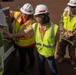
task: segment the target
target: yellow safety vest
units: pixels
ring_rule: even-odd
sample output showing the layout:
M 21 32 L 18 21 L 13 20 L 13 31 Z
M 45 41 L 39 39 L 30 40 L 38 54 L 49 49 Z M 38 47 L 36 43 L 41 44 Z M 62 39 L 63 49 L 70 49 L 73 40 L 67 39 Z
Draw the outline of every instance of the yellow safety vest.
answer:
M 28 40 L 26 36 L 24 37 L 19 38 L 15 38 L 15 42 L 18 46 L 23 47 L 29 46 L 35 43 L 35 37 L 33 36 L 33 32 L 31 32 L 30 36 L 29 34 L 27 35 L 29 38 Z M 29 19 L 27 22 L 22 25 L 20 25 L 21 19 L 20 17 L 19 17 L 16 22 L 15 27 L 14 25 L 14 29 L 16 33 L 22 30 L 22 29 L 27 29 L 27 28 L 31 26 L 29 25 L 33 25 L 30 23 L 35 21 L 33 19 Z M 18 14 L 16 12 L 14 16 L 16 19 L 16 17 Z M 28 25 L 26 27 L 25 25 L 28 23 Z M 24 27 L 25 27 L 26 28 L 24 28 Z
M 39 29 L 40 24 L 38 22 L 38 26 L 37 24 L 34 24 L 32 25 L 35 33 L 36 44 L 37 50 L 39 53 L 40 54 L 46 57 L 53 56 L 54 56 L 55 49 L 56 41 L 57 40 L 55 40 L 58 27 L 58 25 L 51 23 L 50 22 L 50 26 L 45 33 L 44 38 L 42 40 L 41 35 Z
M 10 10 L 10 16 L 13 17 L 14 19 L 17 19 L 18 18 L 21 17 L 19 16 L 21 13 L 20 11 L 13 11 L 13 10 Z M 19 17 L 18 17 L 19 16 Z
M 64 14 L 63 19 L 64 29 L 68 31 L 74 31 L 76 28 L 76 16 L 73 16 L 72 20 L 70 15 L 65 15 Z M 69 14 L 69 10 L 68 13 Z

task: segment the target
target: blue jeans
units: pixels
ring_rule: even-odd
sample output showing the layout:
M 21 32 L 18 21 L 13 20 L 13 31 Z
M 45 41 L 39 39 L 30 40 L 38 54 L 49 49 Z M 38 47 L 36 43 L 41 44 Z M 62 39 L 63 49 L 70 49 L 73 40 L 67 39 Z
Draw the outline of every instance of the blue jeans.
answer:
M 55 60 L 53 56 L 51 57 L 46 58 L 43 56 L 39 54 L 37 54 L 38 63 L 39 65 L 39 69 L 40 75 L 46 75 L 45 68 L 45 59 L 46 59 L 48 63 L 52 73 L 52 75 L 58 75 L 56 65 Z

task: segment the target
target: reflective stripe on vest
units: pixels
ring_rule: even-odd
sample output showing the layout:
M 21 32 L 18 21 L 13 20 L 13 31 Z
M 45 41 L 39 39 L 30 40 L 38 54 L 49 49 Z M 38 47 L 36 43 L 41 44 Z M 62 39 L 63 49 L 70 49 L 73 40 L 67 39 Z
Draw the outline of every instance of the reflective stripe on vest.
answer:
M 25 40 L 25 39 L 29 40 L 33 35 L 34 34 L 27 34 L 23 37 L 20 37 L 19 40 Z M 23 31 L 28 25 L 35 23 L 33 22 L 28 22 L 25 24 L 24 25 L 22 28 Z
M 22 14 L 21 12 L 19 15 L 18 14 L 14 22 L 16 25 L 16 23 Z
M 38 26 L 38 22 L 37 24 L 36 22 L 34 30 L 34 34 L 36 34 L 36 30 Z
M 36 43 L 36 45 L 43 46 L 49 48 L 54 48 L 56 46 L 54 45 L 48 46 L 44 44 Z
M 21 37 L 17 39 L 19 40 L 14 42 L 19 46 L 24 47 L 29 46 L 35 43 L 35 38 L 32 34 L 31 32 L 29 37 L 29 35 L 22 36 L 24 37 Z M 34 23 L 32 21 L 34 20 L 30 20 L 26 23 L 25 23 L 22 25 L 21 26 L 19 25 L 16 25 L 17 27 L 15 28 L 18 28 L 18 26 L 19 26 L 19 28 L 20 30 L 18 31 L 20 31 L 24 30 L 26 27 L 26 30 L 29 26 L 30 28 L 31 23 Z
M 53 38 L 54 34 L 54 28 L 55 24 L 53 24 L 52 27 L 51 34 L 51 38 Z

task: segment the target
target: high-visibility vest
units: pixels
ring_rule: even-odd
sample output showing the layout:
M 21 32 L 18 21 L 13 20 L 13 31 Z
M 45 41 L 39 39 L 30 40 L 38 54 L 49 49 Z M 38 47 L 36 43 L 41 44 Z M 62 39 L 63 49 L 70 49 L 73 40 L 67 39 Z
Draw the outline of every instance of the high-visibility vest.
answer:
M 15 19 L 15 24 L 16 22 L 16 20 L 17 22 L 22 14 L 20 11 L 16 11 L 10 10 L 10 17 Z
M 27 36 L 18 38 L 16 38 L 15 42 L 18 46 L 23 47 L 29 46 L 33 44 L 35 44 L 35 37 L 33 36 L 33 32 L 29 33 L 31 34 L 27 34 Z M 22 30 L 23 29 L 26 29 L 32 25 L 31 22 L 34 22 L 34 20 L 30 19 L 25 23 L 22 25 L 20 25 L 21 19 L 21 17 L 16 23 L 15 28 L 15 32 L 18 32 Z M 26 28 L 24 28 L 24 27 L 25 27 Z
M 35 24 L 32 25 L 33 28 L 35 33 L 36 44 L 37 50 L 39 53 L 40 54 L 46 57 L 53 56 L 54 56 L 55 49 L 56 41 L 57 40 L 55 40 L 58 27 L 58 25 L 51 23 L 50 22 L 50 27 L 47 29 L 43 38 L 42 40 L 41 35 L 39 29 L 40 25 L 39 22 L 37 25 Z M 37 26 L 37 27 L 36 28 L 36 26 Z
M 66 16 L 66 17 L 70 15 L 71 14 L 70 10 L 66 10 L 68 11 L 64 11 L 62 15 L 63 17 Z
M 76 28 L 76 16 L 73 16 L 71 20 L 71 15 L 69 15 L 69 11 L 67 12 L 68 14 L 63 16 L 63 19 L 64 29 L 68 31 L 74 31 Z

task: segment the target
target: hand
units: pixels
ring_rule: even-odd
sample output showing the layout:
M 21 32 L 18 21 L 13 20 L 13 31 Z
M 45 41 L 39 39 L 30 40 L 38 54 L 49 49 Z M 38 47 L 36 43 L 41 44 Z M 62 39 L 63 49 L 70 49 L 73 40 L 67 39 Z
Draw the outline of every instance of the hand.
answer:
M 59 54 L 55 52 L 54 57 L 56 60 L 59 59 Z
M 74 35 L 72 34 L 67 35 L 70 37 L 71 37 Z
M 64 36 L 67 40 L 69 37 L 67 33 L 64 33 Z
M 67 33 L 69 34 L 65 33 L 64 32 L 64 37 L 67 39 L 73 36 L 73 33 Z
M 4 30 L 3 33 L 7 35 L 8 38 L 13 38 L 13 34 L 12 34 L 6 30 Z

